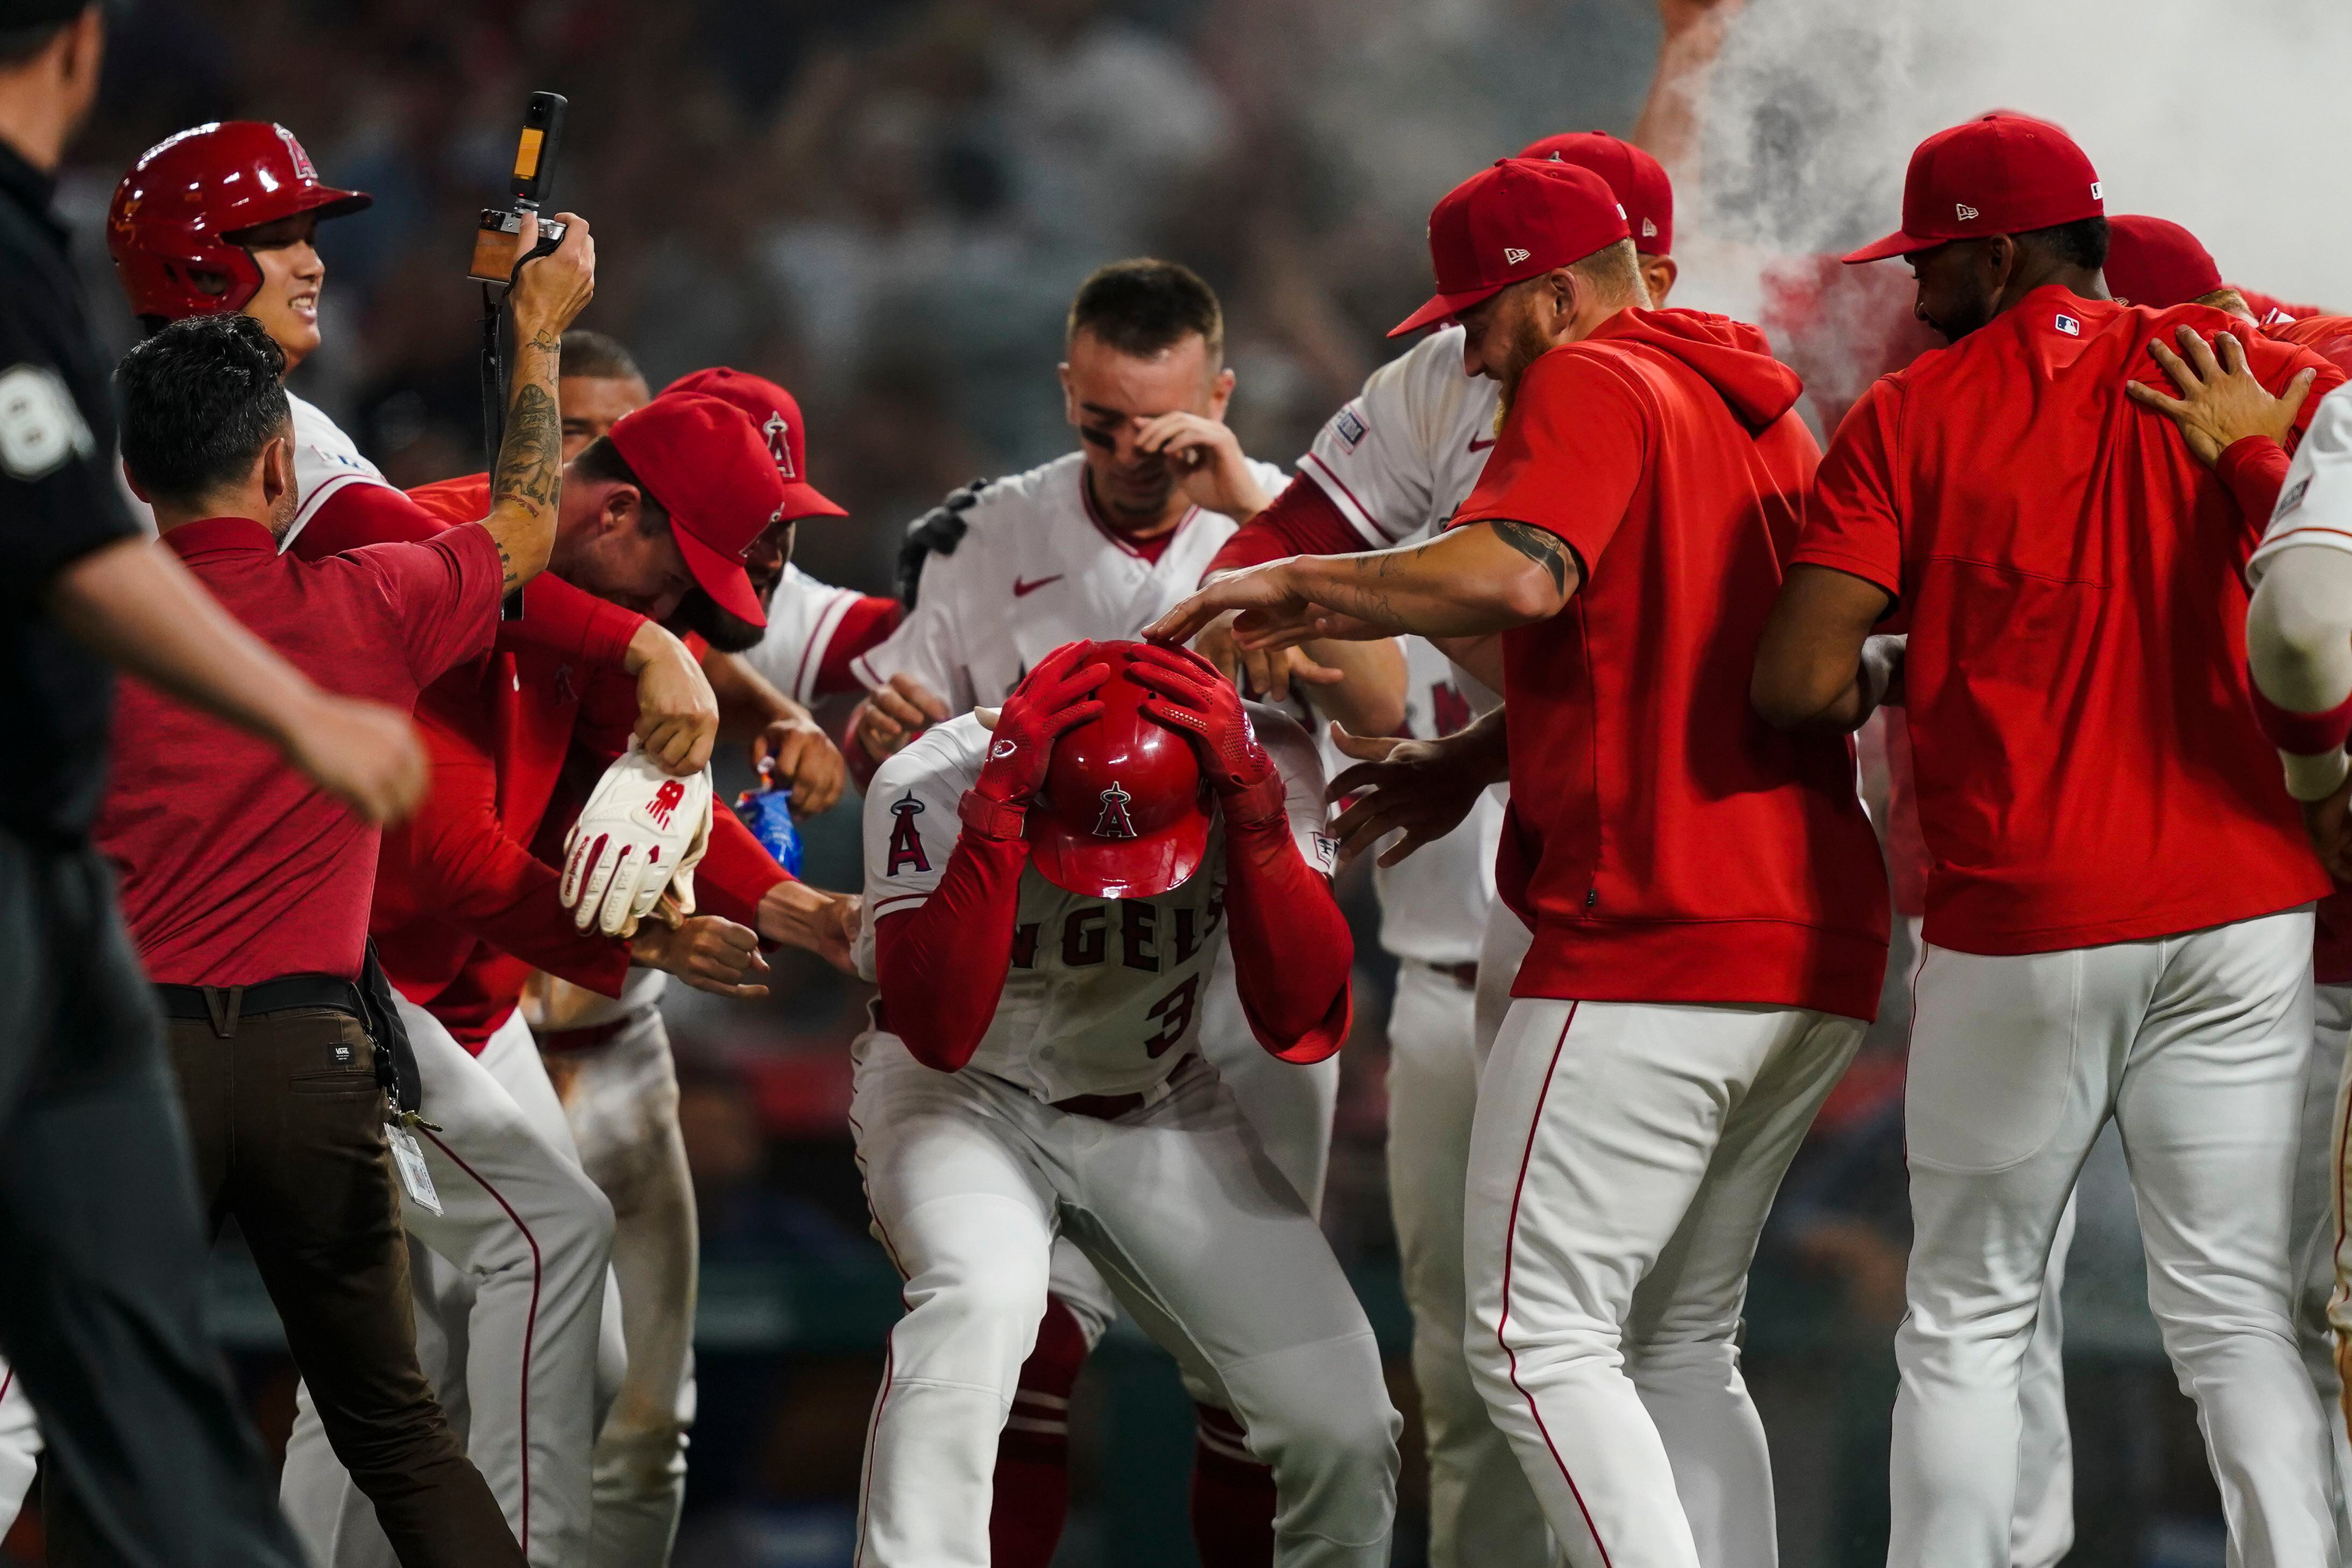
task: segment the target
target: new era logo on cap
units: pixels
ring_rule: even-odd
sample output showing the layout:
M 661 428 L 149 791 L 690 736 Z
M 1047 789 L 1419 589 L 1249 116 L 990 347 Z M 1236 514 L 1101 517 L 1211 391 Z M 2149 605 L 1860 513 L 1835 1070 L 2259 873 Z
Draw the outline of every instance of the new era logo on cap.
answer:
M 2090 186 L 2092 200 L 2104 200 L 2103 183 L 2095 181 Z
M 1979 208 L 1964 204 L 1956 204 L 1956 214 L 1958 220 L 1964 222 L 1977 220 L 1980 215 Z
M 1515 266 L 1528 259 L 1530 253 L 1525 249 L 1515 247 L 1506 247 L 1503 252 L 1507 265 Z
M 1644 216 L 1641 224 L 1642 234 L 1644 238 L 1654 238 L 1659 234 L 1655 222 Z

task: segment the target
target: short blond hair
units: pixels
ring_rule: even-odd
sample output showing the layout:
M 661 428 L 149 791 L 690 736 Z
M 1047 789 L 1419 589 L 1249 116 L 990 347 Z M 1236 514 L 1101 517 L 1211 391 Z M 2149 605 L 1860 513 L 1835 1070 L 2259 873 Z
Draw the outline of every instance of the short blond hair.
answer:
M 1592 287 L 1602 303 L 1648 308 L 1651 303 L 1640 264 L 1640 256 L 1631 238 L 1613 243 L 1571 264 L 1569 269 Z

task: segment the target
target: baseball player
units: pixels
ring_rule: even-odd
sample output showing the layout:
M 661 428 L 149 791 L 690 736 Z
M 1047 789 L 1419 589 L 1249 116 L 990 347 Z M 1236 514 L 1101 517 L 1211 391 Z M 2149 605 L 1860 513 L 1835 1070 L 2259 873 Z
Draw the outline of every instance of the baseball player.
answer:
M 226 121 L 198 126 L 175 134 L 143 153 L 118 184 L 108 210 L 108 246 L 132 311 L 150 326 L 192 315 L 239 309 L 261 320 L 294 368 L 320 344 L 319 304 L 327 271 L 311 243 L 320 221 L 363 210 L 372 197 L 323 184 L 303 147 L 285 127 L 266 121 Z M 581 590 L 551 570 L 524 591 L 525 615 L 501 624 L 501 645 L 542 647 L 635 675 L 652 753 L 691 773 L 706 763 L 715 727 L 715 706 L 707 682 L 677 638 L 635 612 Z M 314 559 L 366 543 L 426 538 L 445 525 L 395 489 L 321 410 L 289 392 L 296 431 L 297 516 L 281 546 Z
M 625 920 L 579 932 L 560 904 L 556 874 L 526 849 L 552 793 L 591 683 L 551 657 L 509 653 L 441 682 L 419 710 L 440 780 L 424 816 L 388 844 L 373 925 L 423 1064 L 425 1158 L 445 1213 L 407 1217 L 419 1242 L 420 1358 L 443 1365 L 444 1405 L 469 1422 L 468 1443 L 533 1562 L 580 1563 L 587 1551 L 600 1333 L 611 1334 L 609 1377 L 619 1381 L 620 1324 L 603 1314 L 613 1207 L 582 1169 L 562 1111 L 515 1005 L 527 967 L 504 963 L 488 944 L 611 997 L 621 992 L 633 956 L 732 995 L 760 969 L 751 928 L 776 935 L 761 899 L 783 876 L 730 815 L 712 823 L 698 886 L 710 908 L 735 923 L 666 939 L 649 924 L 625 943 Z M 666 613 L 691 581 L 739 613 L 758 614 L 739 559 L 783 502 L 765 444 L 740 411 L 713 398 L 664 397 L 624 419 L 567 466 L 556 555 L 586 580 Z M 321 1562 L 375 1562 L 382 1548 L 301 1410 L 285 1477 L 289 1510 Z M 707 781 L 667 779 L 677 794 L 636 797 L 664 826 L 709 802 Z M 467 516 L 484 479 L 480 476 L 420 490 L 419 503 Z M 651 535 L 644 525 L 657 507 L 669 527 Z M 647 952 L 647 943 L 685 945 L 685 953 Z
M 1133 1313 L 1239 1421 L 1250 1455 L 1273 1468 L 1279 1500 L 1270 1559 L 1284 1566 L 1387 1563 L 1400 1420 L 1387 1401 L 1369 1327 L 1298 1189 L 1275 1168 L 1218 1071 L 1200 1054 L 1203 994 L 1218 948 L 1233 947 L 1245 1019 L 1256 1044 L 1286 1064 L 1328 1059 L 1348 1033 L 1350 941 L 1328 886 L 1319 763 L 1304 733 L 1273 709 L 1250 710 L 1208 663 L 1182 651 L 1078 642 L 1046 653 L 998 710 L 935 725 L 878 771 L 866 810 L 868 923 L 859 936 L 860 966 L 879 982 L 876 1030 L 858 1040 L 852 1123 L 877 1232 L 908 1281 L 867 1443 L 858 1560 L 877 1566 L 990 1563 L 991 1466 L 1045 1304 L 1057 1235 L 1081 1245 Z
M 1221 366 L 1223 321 L 1214 294 L 1190 270 L 1164 261 L 1129 261 L 1103 267 L 1080 288 L 1072 308 L 1069 358 L 1061 373 L 1080 450 L 1024 474 L 991 482 L 953 513 L 963 527 L 922 562 L 915 606 L 893 635 L 850 664 L 872 695 L 852 720 L 851 768 L 874 767 L 929 721 L 1002 700 L 1049 650 L 1076 639 L 1129 637 L 1192 589 L 1242 515 L 1260 510 L 1283 478 L 1277 469 L 1245 459 L 1222 419 L 1234 377 Z M 1118 1311 L 1110 1290 L 1075 1244 L 1056 1248 L 1053 1303 L 1022 1381 L 1021 1410 L 999 1454 L 995 1561 L 1008 1568 L 1044 1568 L 1059 1536 L 1066 1504 L 1066 1402 L 1085 1358 Z M 1296 1069 L 1249 1047 L 1227 959 L 1202 996 L 1204 1050 L 1252 1120 L 1272 1159 L 1314 1211 L 1318 1210 L 1339 1077 L 1336 1061 Z M 1202 1427 L 1196 1447 L 1192 1515 L 1198 1542 L 1211 1563 L 1264 1558 L 1274 1490 L 1227 1413 L 1194 1386 Z M 1372 659 L 1343 648 L 1339 683 L 1316 687 L 1316 703 L 1359 732 L 1392 733 L 1402 716 L 1402 658 L 1391 644 L 1371 645 Z
M 1438 1567 L 1546 1563 L 1551 1549 L 1539 1508 L 1507 1441 L 1490 1421 L 1465 1360 L 1462 1199 L 1481 1051 L 1476 1003 L 1483 994 L 1497 1026 L 1530 934 L 1517 915 L 1494 899 L 1493 865 L 1502 816 L 1500 794 L 1481 797 L 1460 829 L 1375 871 L 1383 944 L 1402 960 L 1391 1021 L 1389 1186 L 1414 1331 L 1413 1354 L 1430 1466 L 1429 1558 Z M 1380 369 L 1321 430 L 1288 486 L 1218 551 L 1211 571 L 1230 570 L 1295 554 L 1332 554 L 1422 542 L 1441 529 L 1475 485 L 1494 444 L 1498 384 L 1465 371 L 1463 329 L 1447 325 Z M 1601 131 L 1545 137 L 1518 154 L 1582 166 L 1601 176 L 1624 207 L 1651 302 L 1663 306 L 1675 283 L 1673 191 L 1662 167 L 1643 151 Z M 1454 734 L 1500 698 L 1425 639 L 1408 637 L 1408 741 Z M 1338 745 L 1356 760 L 1385 760 L 1399 742 L 1345 737 Z
M 659 1002 L 667 977 L 658 969 L 637 968 L 614 999 L 552 976 L 537 976 L 522 1005 L 561 1101 L 583 1167 L 614 1207 L 614 1270 L 621 1301 L 626 1370 L 593 1449 L 593 1502 L 588 1562 L 598 1568 L 652 1568 L 667 1560 L 684 1499 L 687 1438 L 696 1407 L 691 1341 L 697 1297 L 698 1219 L 677 1114 L 678 1087 Z M 771 620 L 758 649 L 772 645 L 778 601 L 787 601 L 793 525 L 802 518 L 846 516 L 805 480 L 804 431 L 797 403 L 785 390 L 761 378 L 723 369 L 696 372 L 665 388 L 665 393 L 704 393 L 733 403 L 752 422 L 777 469 L 784 505 L 745 560 L 745 573 Z M 772 787 L 793 789 L 796 804 L 822 811 L 838 792 L 839 760 L 829 739 L 795 708 L 789 718 L 753 713 Z M 615 421 L 650 400 L 641 381 L 614 375 L 585 406 Z M 707 660 L 721 703 L 721 737 L 730 734 L 732 685 Z M 831 754 L 831 789 L 814 777 L 810 748 Z M 604 363 L 635 371 L 618 344 L 604 340 Z M 625 738 L 635 717 L 622 688 L 623 716 L 606 727 Z M 756 647 L 746 661 L 760 671 Z
M 2262 756 L 2235 632 L 2246 612 L 2237 570 L 2253 538 L 2226 486 L 2124 392 L 2178 329 L 2202 336 L 2232 319 L 2202 308 L 2126 308 L 2105 298 L 2102 188 L 2088 158 L 2053 125 L 1990 115 L 1930 137 L 1909 164 L 1900 231 L 1848 260 L 1904 256 L 1914 267 L 1920 314 L 1955 345 L 1874 384 L 1838 433 L 1756 665 L 1756 703 L 1777 725 L 1848 728 L 1870 704 L 1860 653 L 1880 624 L 1908 636 L 1901 670 L 1923 834 L 1933 857 L 1906 1090 L 1906 1132 L 1914 1228 L 1895 1427 L 1892 1563 L 2006 1563 L 2016 1479 L 2017 1377 L 2054 1227 L 2092 1140 L 2113 1116 L 2126 1145 L 2149 1263 L 2150 1303 L 2183 1386 L 2195 1396 L 2237 1556 L 2249 1563 L 2338 1561 L 2320 1406 L 2294 1351 L 2293 1184 L 2305 1066 L 2312 1046 L 2310 903 L 2328 888 Z M 2291 441 L 2305 392 L 2340 375 L 2304 351 L 2256 340 L 2243 344 L 2247 377 L 2278 438 Z
M 1419 768 L 1449 777 L 1455 821 L 1490 780 L 1514 782 L 1496 882 L 1536 932 L 1476 1096 L 1465 1219 L 1469 1361 L 1494 1422 L 1509 1437 L 1557 1541 L 1578 1568 L 1773 1563 L 1773 1496 L 1763 1430 L 1738 1374 L 1737 1336 L 1748 1267 L 1781 1174 L 1875 1009 L 1886 948 L 1885 875 L 1843 740 L 1775 737 L 1748 709 L 1745 664 L 1718 652 L 1752 645 L 1802 506 L 1817 448 L 1793 410 L 1801 388 L 1753 328 L 1692 312 L 1651 310 L 1624 214 L 1606 182 L 1576 165 L 1510 159 L 1475 175 L 1439 202 L 1429 228 L 1439 292 L 1397 330 L 1453 316 L 1464 324 L 1465 364 L 1500 382 L 1507 411 L 1486 470 L 1444 536 L 1411 549 L 1281 560 L 1220 578 L 1151 631 L 1173 638 L 1234 610 L 1236 640 L 1264 646 L 1333 632 L 1503 637 L 1506 706 L 1430 749 Z M 1381 826 L 1378 804 L 1360 804 L 1334 831 Z

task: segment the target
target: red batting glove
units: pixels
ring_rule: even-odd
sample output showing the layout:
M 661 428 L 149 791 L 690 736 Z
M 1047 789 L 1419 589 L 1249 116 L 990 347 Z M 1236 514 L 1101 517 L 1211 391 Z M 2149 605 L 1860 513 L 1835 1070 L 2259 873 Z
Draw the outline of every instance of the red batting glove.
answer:
M 1055 650 L 1033 669 L 1003 703 L 980 776 L 961 801 L 960 814 L 965 825 L 992 839 L 1021 838 L 1025 810 L 1045 781 L 1055 740 L 1065 732 L 1101 714 L 1105 705 L 1090 696 L 1111 674 L 1108 664 L 1081 664 L 1095 651 L 1092 643 L 1080 641 Z
M 1131 653 L 1128 678 L 1154 694 L 1142 709 L 1150 717 L 1190 739 L 1230 821 L 1256 822 L 1282 816 L 1286 796 L 1281 779 L 1255 733 L 1237 691 L 1210 662 L 1188 649 L 1146 644 Z

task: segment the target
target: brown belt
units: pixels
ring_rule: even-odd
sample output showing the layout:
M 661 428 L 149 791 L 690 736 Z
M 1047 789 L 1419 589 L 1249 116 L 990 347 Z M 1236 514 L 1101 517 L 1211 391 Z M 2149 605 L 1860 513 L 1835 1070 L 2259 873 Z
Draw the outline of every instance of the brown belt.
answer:
M 1453 980 L 1463 990 L 1475 990 L 1478 979 L 1478 965 L 1475 960 L 1451 964 L 1423 963 L 1423 967 Z
M 1052 1108 L 1067 1113 L 1107 1121 L 1115 1121 L 1148 1103 L 1148 1097 L 1140 1092 L 1118 1095 L 1080 1095 L 1049 1103 Z

